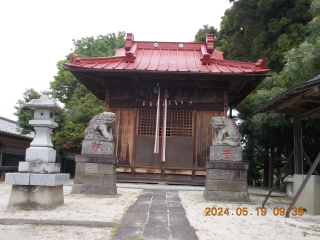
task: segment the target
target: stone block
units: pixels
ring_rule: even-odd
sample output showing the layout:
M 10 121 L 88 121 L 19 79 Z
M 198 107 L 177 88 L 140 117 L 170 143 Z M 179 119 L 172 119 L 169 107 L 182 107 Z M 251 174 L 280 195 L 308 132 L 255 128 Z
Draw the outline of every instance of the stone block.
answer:
M 98 173 L 98 167 L 99 167 L 98 163 L 86 163 L 85 168 L 85 173 L 93 174 Z
M 106 185 L 116 185 L 116 175 L 106 175 L 108 174 L 104 175 L 103 180 L 103 184 Z
M 11 191 L 8 205 L 8 209 L 13 210 L 51 210 L 56 208 L 56 207 L 64 205 L 63 185 L 55 186 L 35 186 L 13 185 Z
M 250 198 L 248 192 L 240 192 L 239 197 L 239 201 L 242 202 L 250 202 Z
M 74 184 L 73 183 L 72 188 L 71 194 L 81 194 L 82 184 Z
M 64 174 L 61 173 L 57 174 L 31 174 L 30 179 L 30 185 L 47 186 L 55 186 L 62 185 L 68 182 L 70 177 L 70 174 L 62 173 Z
M 205 167 L 211 169 L 221 169 L 238 170 L 248 170 L 249 168 L 249 164 L 245 162 L 241 162 L 225 161 L 206 161 L 206 163 Z
M 242 147 L 236 146 L 219 146 L 213 145 L 215 146 L 210 146 L 210 161 L 222 160 L 235 161 L 243 161 L 243 158 Z
M 56 150 L 52 149 L 54 148 L 44 147 L 31 147 L 27 149 L 26 150 L 26 155 L 25 160 L 28 161 L 37 161 L 50 162 L 55 163 L 56 159 Z
M 240 179 L 240 171 L 238 170 L 231 170 L 227 169 L 226 172 L 226 178 L 224 179 L 229 180 L 235 180 L 233 181 L 238 180 Z
M 226 175 L 226 171 L 223 169 L 207 169 L 206 172 L 206 179 L 210 180 L 214 180 L 225 179 Z
M 299 208 L 301 207 L 306 209 L 308 214 L 315 215 L 319 215 L 320 213 L 320 176 L 318 175 L 311 175 L 309 180 L 308 181 L 296 203 L 294 207 Z M 306 175 L 295 174 L 293 177 L 294 185 L 294 196 L 297 193 L 302 183 L 306 177 Z
M 86 176 L 85 178 L 85 173 L 76 173 L 74 179 L 74 184 L 84 184 L 85 182 Z
M 84 184 L 80 185 L 74 184 L 72 188 L 72 194 L 79 194 L 79 188 L 80 190 L 80 194 L 97 195 L 116 195 L 117 193 L 117 186 L 115 185 L 111 186 L 107 185 L 90 185 Z
M 98 171 L 98 173 L 111 175 L 115 175 L 116 173 L 116 166 L 113 164 L 99 164 Z
M 118 159 L 117 157 L 109 156 L 90 155 L 89 155 L 76 155 L 75 158 L 75 162 L 92 163 L 109 164 L 116 164 L 118 163 Z
M 6 184 L 19 185 L 30 185 L 30 173 L 6 173 L 5 176 L 5 182 Z
M 240 170 L 240 175 L 239 180 L 242 180 L 247 181 L 247 170 Z
M 214 191 L 218 190 L 218 180 L 206 180 L 205 185 L 205 189 L 209 191 Z
M 203 196 L 206 200 L 217 201 L 225 201 L 242 202 L 246 202 L 250 201 L 249 196 L 247 192 L 238 192 L 220 191 L 212 191 L 204 190 L 204 192 Z
M 60 163 L 39 162 L 34 161 L 29 161 L 31 162 L 19 162 L 19 166 L 18 170 L 19 172 L 32 173 L 60 173 Z
M 104 175 L 102 174 L 93 174 L 81 173 L 77 173 L 75 176 L 74 183 L 77 184 L 85 184 L 98 185 L 102 185 L 103 183 Z
M 86 163 L 82 162 L 76 162 L 76 173 L 84 173 L 85 171 L 85 169 Z
M 240 181 L 222 180 L 218 180 L 217 183 L 217 190 L 220 191 L 238 192 L 243 192 L 248 190 L 248 186 L 246 181 Z
M 97 155 L 114 156 L 114 142 L 108 142 L 96 140 L 83 140 L 82 143 L 82 148 L 81 155 Z

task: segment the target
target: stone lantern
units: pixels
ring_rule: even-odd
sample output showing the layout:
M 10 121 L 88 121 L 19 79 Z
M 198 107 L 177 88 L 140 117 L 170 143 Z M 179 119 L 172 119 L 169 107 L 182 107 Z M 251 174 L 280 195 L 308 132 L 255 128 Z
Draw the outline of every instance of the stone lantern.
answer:
M 56 150 L 53 149 L 53 145 L 51 141 L 50 134 L 54 128 L 58 127 L 58 123 L 54 122 L 54 118 L 55 112 L 63 110 L 55 101 L 49 98 L 50 90 L 44 90 L 40 99 L 34 99 L 24 104 L 27 107 L 34 110 L 34 119 L 29 121 L 36 131 L 36 135 L 30 146 L 26 151 L 26 155 L 25 162 L 19 162 L 19 166 L 18 173 L 6 173 L 5 184 L 12 184 L 12 188 L 8 205 L 8 208 L 15 208 L 27 210 L 36 209 L 51 209 L 64 204 L 63 188 L 63 184 L 69 180 L 70 174 L 60 174 L 60 163 L 55 163 L 56 159 Z

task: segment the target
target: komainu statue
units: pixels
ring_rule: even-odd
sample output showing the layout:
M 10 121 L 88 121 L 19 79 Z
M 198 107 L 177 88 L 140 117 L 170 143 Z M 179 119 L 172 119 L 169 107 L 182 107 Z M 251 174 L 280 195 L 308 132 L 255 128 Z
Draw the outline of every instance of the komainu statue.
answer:
M 214 129 L 215 133 L 215 135 L 213 139 L 212 145 L 223 145 L 236 146 L 240 145 L 240 143 L 242 139 L 242 137 L 235 122 L 231 119 L 226 117 L 213 117 L 211 121 L 211 123 Z M 223 136 L 226 132 L 227 136 L 224 140 L 222 140 Z
M 115 114 L 110 112 L 104 112 L 100 114 L 99 114 L 92 118 L 90 122 L 88 127 L 86 128 L 84 133 L 85 135 L 85 140 L 93 140 L 108 141 L 113 141 L 113 136 L 111 130 L 115 122 Z

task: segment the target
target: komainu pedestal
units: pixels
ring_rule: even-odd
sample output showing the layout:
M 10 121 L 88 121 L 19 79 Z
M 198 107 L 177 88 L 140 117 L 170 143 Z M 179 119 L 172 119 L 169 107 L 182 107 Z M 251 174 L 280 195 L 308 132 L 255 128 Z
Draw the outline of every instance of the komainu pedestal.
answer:
M 238 130 L 237 126 L 233 120 L 225 117 L 214 117 L 211 122 L 215 132 L 215 136 L 213 140 L 212 145 L 210 148 L 210 161 L 206 161 L 206 180 L 204 193 L 203 197 L 207 200 L 220 201 L 246 202 L 250 201 L 248 193 L 247 174 L 249 164 L 243 162 L 242 148 L 240 144 L 242 137 Z M 224 133 L 228 136 L 224 139 L 223 139 Z
M 204 193 L 204 197 L 206 200 L 223 201 L 245 202 L 250 201 L 248 193 L 247 176 L 247 171 L 249 167 L 248 163 L 241 162 L 221 161 L 206 161 L 206 180 Z
M 113 195 L 117 194 L 116 177 L 116 169 L 117 159 L 114 155 L 114 144 L 111 129 L 115 121 L 115 113 L 105 112 L 93 117 L 85 131 L 85 138 L 82 143 L 82 148 L 81 155 L 77 155 L 75 158 L 76 166 L 76 171 L 74 181 L 74 183 L 71 194 L 107 195 Z

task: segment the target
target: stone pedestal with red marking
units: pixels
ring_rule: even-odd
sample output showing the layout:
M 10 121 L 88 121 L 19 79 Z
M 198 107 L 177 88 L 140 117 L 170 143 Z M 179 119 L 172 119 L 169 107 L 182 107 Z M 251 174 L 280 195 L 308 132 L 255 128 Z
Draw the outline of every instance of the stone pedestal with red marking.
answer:
M 242 162 L 243 160 L 243 154 L 242 147 L 236 146 L 210 146 L 210 161 L 221 161 L 221 160 Z
M 74 180 L 74 184 L 72 188 L 72 194 L 77 194 L 100 195 L 113 195 L 117 194 L 116 177 L 116 170 L 117 158 L 113 156 L 93 155 L 78 155 L 75 157 L 76 167 L 76 171 Z
M 206 161 L 206 181 L 205 186 L 204 195 L 203 195 L 206 200 L 221 201 L 246 202 L 250 201 L 248 193 L 247 172 L 250 164 L 242 162 L 242 148 L 239 146 L 210 146 L 210 161 Z
M 105 112 L 93 117 L 85 131 L 85 138 L 82 143 L 82 148 L 81 155 L 77 155 L 75 158 L 76 166 L 76 171 L 74 181 L 74 183 L 71 194 L 105 195 L 117 195 L 116 176 L 116 166 L 118 159 L 114 155 L 114 144 L 111 129 L 115 121 L 115 113 Z

